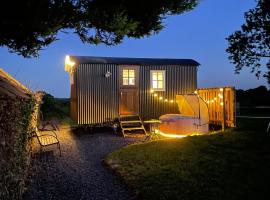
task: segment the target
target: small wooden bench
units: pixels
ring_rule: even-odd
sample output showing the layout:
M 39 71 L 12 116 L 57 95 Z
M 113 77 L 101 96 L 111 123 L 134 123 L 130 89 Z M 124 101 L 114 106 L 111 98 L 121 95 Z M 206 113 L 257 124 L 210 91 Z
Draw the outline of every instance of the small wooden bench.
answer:
M 60 143 L 58 139 L 57 135 L 55 131 L 57 130 L 53 129 L 55 130 L 51 130 L 41 131 L 37 129 L 39 128 L 36 128 L 36 129 L 33 136 L 36 137 L 41 147 L 41 150 L 43 150 L 43 147 L 52 146 L 50 145 L 55 145 L 58 147 L 60 154 L 60 158 L 61 156 L 61 152 Z

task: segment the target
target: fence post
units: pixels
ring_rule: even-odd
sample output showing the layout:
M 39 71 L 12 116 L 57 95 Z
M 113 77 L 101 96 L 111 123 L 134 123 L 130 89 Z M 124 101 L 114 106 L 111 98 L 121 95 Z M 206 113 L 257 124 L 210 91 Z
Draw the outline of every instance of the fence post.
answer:
M 222 88 L 222 97 L 223 95 L 222 101 L 223 105 L 222 106 L 222 132 L 226 131 L 225 130 L 226 122 L 226 117 L 225 102 L 225 88 Z

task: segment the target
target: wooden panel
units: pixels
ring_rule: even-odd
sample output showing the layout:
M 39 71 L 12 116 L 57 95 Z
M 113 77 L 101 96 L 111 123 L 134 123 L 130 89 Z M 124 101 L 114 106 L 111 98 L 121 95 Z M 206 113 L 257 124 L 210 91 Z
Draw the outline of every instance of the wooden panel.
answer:
M 236 115 L 235 94 L 235 89 L 232 87 L 224 87 L 222 88 L 212 88 L 198 89 L 197 92 L 200 97 L 206 102 L 207 102 L 209 110 L 209 119 L 211 124 L 215 124 L 222 125 L 224 122 L 226 127 L 235 127 L 236 125 L 236 120 L 235 113 Z
M 127 65 L 124 65 L 120 66 L 120 80 L 119 78 L 120 84 L 119 82 L 120 90 L 120 95 L 119 110 L 119 114 L 122 115 L 127 115 L 138 114 L 139 112 L 139 91 L 138 93 L 139 87 L 139 66 L 135 66 L 131 65 L 132 66 Z M 126 69 L 135 71 L 135 85 L 123 85 L 123 70 L 127 70 Z
M 120 100 L 120 115 L 125 115 L 138 114 L 138 98 L 138 93 L 137 89 L 121 89 Z

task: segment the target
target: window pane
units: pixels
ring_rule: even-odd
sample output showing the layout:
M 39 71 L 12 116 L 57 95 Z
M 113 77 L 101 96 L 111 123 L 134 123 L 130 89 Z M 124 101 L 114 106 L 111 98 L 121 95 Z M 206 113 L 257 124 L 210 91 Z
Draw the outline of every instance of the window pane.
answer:
M 129 70 L 129 77 L 131 78 L 135 78 L 135 71 L 133 70 Z
M 157 74 L 158 73 L 154 72 L 152 74 L 152 80 L 157 80 Z
M 158 87 L 159 89 L 163 89 L 163 81 L 158 81 Z
M 135 85 L 135 78 L 129 78 L 129 85 Z
M 128 82 L 128 78 L 123 78 L 123 85 L 129 85 Z
M 123 73 L 123 77 L 128 78 L 128 71 L 130 70 L 125 70 L 124 68 Z
M 157 81 L 153 81 L 153 88 L 156 89 L 158 88 L 158 84 Z
M 160 72 L 158 74 L 158 80 L 163 80 L 163 74 L 164 73 Z

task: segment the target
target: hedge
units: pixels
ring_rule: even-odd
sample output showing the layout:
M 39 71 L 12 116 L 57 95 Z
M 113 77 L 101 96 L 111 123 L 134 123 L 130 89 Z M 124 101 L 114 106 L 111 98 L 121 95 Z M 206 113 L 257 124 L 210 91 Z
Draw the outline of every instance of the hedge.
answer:
M 33 129 L 34 124 L 33 123 L 33 114 L 35 106 L 35 101 L 33 96 L 30 100 L 17 99 L 13 99 L 2 95 L 0 98 L 0 199 L 21 199 L 24 189 L 24 181 L 26 176 L 27 168 L 29 161 L 29 149 L 28 140 Z

